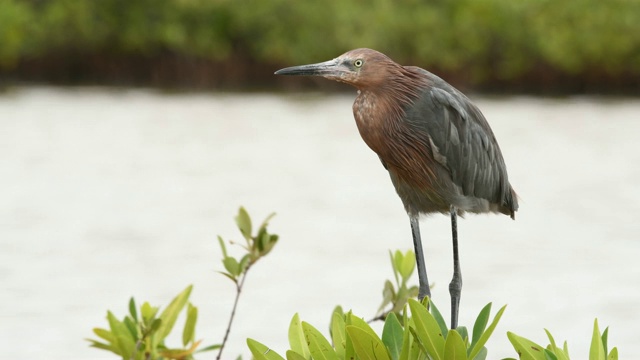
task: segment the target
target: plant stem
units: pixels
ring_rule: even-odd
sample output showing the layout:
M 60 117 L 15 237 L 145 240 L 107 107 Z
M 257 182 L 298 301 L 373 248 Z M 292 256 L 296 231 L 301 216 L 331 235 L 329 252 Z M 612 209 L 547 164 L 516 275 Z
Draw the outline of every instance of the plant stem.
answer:
M 227 328 L 217 356 L 215 360 L 221 360 L 221 355 L 229 336 L 231 327 L 233 322 L 240 295 L 241 295 L 243 285 L 247 275 L 250 265 L 248 265 L 239 281 L 236 284 L 236 294 L 233 306 Z

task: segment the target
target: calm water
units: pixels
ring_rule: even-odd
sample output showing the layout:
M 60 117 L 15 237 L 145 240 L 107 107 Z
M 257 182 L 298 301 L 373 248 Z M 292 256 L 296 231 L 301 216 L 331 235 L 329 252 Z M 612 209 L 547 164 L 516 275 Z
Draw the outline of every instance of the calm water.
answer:
M 91 327 L 106 327 L 106 309 L 123 316 L 130 295 L 162 306 L 189 283 L 196 285 L 191 301 L 201 309 L 198 336 L 208 344 L 221 340 L 234 294 L 233 284 L 215 272 L 222 269 L 216 235 L 238 240 L 232 217 L 242 204 L 259 220 L 273 210 L 278 213 L 270 228 L 282 237 L 274 252 L 250 272 L 225 358 L 249 354 L 244 341 L 249 336 L 285 352 L 288 322 L 295 312 L 324 332 L 336 303 L 369 319 L 379 306 L 383 281 L 391 276 L 387 250 L 412 248 L 408 220 L 378 159 L 360 140 L 350 111 L 354 95 L 325 96 L 197 94 L 170 95 L 144 90 L 64 89 L 39 87 L 16 89 L 0 94 L 0 346 L 3 359 L 115 359 L 110 354 L 89 348 L 83 338 L 92 337 Z M 586 359 L 593 319 L 610 328 L 610 343 L 618 346 L 623 358 L 639 358 L 640 322 L 640 144 L 640 99 L 615 100 L 592 98 L 544 99 L 518 97 L 475 99 L 491 123 L 502 148 L 512 183 L 522 199 L 516 222 L 504 216 L 470 216 L 459 222 L 464 284 L 460 323 L 469 325 L 485 303 L 509 306 L 488 347 L 491 359 L 515 355 L 505 335 L 508 330 L 546 344 L 545 326 L 560 340 L 567 339 L 574 359 Z M 435 215 L 421 222 L 430 281 L 435 282 L 434 297 L 446 317 L 451 266 L 449 218 Z

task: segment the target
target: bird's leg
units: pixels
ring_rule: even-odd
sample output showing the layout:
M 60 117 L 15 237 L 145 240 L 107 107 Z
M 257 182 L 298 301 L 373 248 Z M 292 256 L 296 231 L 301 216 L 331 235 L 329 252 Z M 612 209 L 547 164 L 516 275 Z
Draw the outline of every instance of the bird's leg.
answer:
M 419 291 L 418 298 L 421 302 L 425 296 L 431 296 L 426 270 L 423 251 L 422 248 L 421 240 L 418 217 L 414 215 L 410 215 L 410 219 L 415 253 L 418 272 L 419 282 Z
M 452 230 L 453 248 L 454 272 L 452 280 L 449 286 L 449 288 L 451 299 L 451 329 L 455 329 L 457 327 L 458 319 L 459 305 L 461 296 L 462 280 L 458 250 L 457 225 L 457 212 L 456 208 L 452 206 L 450 209 Z

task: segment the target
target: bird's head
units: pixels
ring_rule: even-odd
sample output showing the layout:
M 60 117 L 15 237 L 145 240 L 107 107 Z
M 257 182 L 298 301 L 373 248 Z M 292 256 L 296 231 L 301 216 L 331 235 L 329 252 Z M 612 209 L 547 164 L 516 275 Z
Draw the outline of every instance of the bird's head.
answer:
M 275 74 L 280 75 L 320 76 L 333 80 L 349 84 L 359 89 L 364 89 L 378 87 L 386 80 L 400 73 L 402 67 L 385 55 L 377 51 L 364 48 L 349 51 L 334 59 L 320 63 L 296 66 L 286 68 L 276 71 Z

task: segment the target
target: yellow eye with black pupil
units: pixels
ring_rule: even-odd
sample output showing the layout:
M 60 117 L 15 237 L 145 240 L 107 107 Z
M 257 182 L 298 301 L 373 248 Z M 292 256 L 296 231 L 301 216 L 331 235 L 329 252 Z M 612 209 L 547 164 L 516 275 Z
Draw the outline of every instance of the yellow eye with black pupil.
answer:
M 362 66 L 363 64 L 363 60 L 359 59 L 358 59 L 354 61 L 354 66 L 358 68 Z

